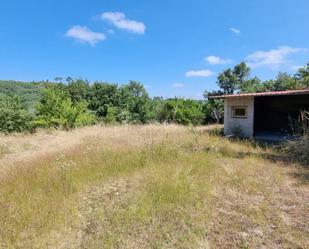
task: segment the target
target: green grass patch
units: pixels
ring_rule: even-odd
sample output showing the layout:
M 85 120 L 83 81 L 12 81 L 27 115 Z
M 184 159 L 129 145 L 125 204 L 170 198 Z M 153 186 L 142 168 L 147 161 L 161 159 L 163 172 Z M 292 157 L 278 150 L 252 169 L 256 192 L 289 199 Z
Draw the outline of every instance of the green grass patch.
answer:
M 249 141 L 230 141 L 218 136 L 190 128 L 182 131 L 175 136 L 168 134 L 164 138 L 153 143 L 153 138 L 146 138 L 142 146 L 104 146 L 94 141 L 76 146 L 65 153 L 54 155 L 45 155 L 38 157 L 30 163 L 15 165 L 0 182 L 0 248 L 91 248 L 202 248 L 209 244 L 209 240 L 219 238 L 216 244 L 224 242 L 227 248 L 232 244 L 240 247 L 249 244 L 242 244 L 241 233 L 243 229 L 267 226 L 269 215 L 277 211 L 272 208 L 274 190 L 284 185 L 284 178 L 278 169 L 276 162 L 268 161 L 266 154 L 272 152 Z M 301 233 L 297 230 L 292 233 L 301 237 Z M 275 218 L 279 228 L 283 227 Z

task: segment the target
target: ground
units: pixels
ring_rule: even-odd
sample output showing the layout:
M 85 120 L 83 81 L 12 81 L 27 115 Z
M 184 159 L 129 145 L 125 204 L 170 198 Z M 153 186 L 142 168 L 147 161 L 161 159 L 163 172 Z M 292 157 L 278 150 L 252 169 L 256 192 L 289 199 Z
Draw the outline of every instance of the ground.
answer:
M 309 248 L 309 202 L 308 167 L 289 160 L 289 156 L 271 146 L 262 146 L 250 141 L 229 141 L 219 135 L 219 127 L 214 126 L 198 127 L 187 127 L 172 125 L 149 125 L 145 126 L 115 126 L 105 127 L 97 126 L 79 129 L 70 132 L 56 131 L 42 131 L 35 134 L 0 136 L 0 248 L 201 248 Z

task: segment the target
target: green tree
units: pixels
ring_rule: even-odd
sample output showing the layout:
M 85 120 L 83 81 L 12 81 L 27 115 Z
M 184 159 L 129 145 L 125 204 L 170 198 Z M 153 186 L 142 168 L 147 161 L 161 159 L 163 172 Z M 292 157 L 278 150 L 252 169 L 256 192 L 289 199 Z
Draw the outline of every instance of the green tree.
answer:
M 248 79 L 243 82 L 239 87 L 240 92 L 245 92 L 249 93 L 256 92 L 262 92 L 267 90 L 265 86 L 264 86 L 259 78 L 255 77 L 254 78 Z
M 206 91 L 205 90 L 204 96 L 205 100 L 205 104 L 203 106 L 204 119 L 204 123 L 221 123 L 223 122 L 224 112 L 224 101 L 221 99 L 209 99 L 208 96 L 213 95 L 218 95 L 214 92 L 210 93 Z
M 67 91 L 69 92 L 71 99 L 74 103 L 76 103 L 83 100 L 87 100 L 87 98 L 89 91 L 89 83 L 86 81 L 79 79 L 77 80 L 69 79 L 69 82 L 67 87 Z M 68 79 L 67 80 L 68 82 Z
M 158 110 L 157 116 L 158 122 L 176 123 L 186 125 L 192 124 L 193 125 L 198 125 L 202 123 L 204 118 L 203 109 L 203 105 L 201 101 L 194 100 L 190 99 L 176 98 L 171 99 L 163 100 L 163 103 Z
M 296 80 L 298 81 L 301 86 L 306 88 L 309 87 L 309 63 L 306 63 L 308 64 L 304 67 L 299 69 L 295 76 Z
M 218 86 L 222 89 L 224 94 L 233 94 L 237 88 L 237 78 L 232 69 L 228 69 L 219 74 L 217 81 Z
M 247 81 L 250 73 L 250 69 L 246 64 L 245 62 L 241 62 L 241 63 L 237 65 L 232 69 L 230 68 L 223 71 L 223 72 L 219 74 L 217 81 L 218 86 L 221 88 L 224 94 L 233 94 L 236 90 L 240 89 L 244 89 L 244 85 Z
M 27 131 L 31 129 L 30 122 L 32 118 L 30 114 L 27 110 L 25 106 L 22 102 L 20 97 L 16 96 L 12 96 L 1 94 L 0 95 L 0 131 L 5 133 L 14 132 L 20 132 Z
M 176 97 L 175 99 L 171 99 L 163 100 L 162 105 L 156 110 L 157 112 L 157 120 L 161 123 L 171 123 L 175 122 L 175 114 L 177 111 L 178 105 Z
M 279 91 L 288 90 L 297 89 L 297 80 L 293 77 L 286 73 L 279 72 L 279 74 L 277 75 L 275 80 L 273 81 L 271 90 L 274 91 Z
M 84 101 L 73 103 L 68 94 L 65 92 L 58 89 L 45 89 L 43 92 L 42 97 L 36 108 L 37 113 L 37 117 L 34 123 L 36 127 L 44 127 L 46 128 L 51 127 L 56 128 L 71 129 L 80 126 L 88 125 L 93 124 L 95 120 L 93 115 L 87 110 L 87 103 Z
M 203 111 L 203 102 L 201 101 L 194 100 L 190 99 L 186 99 L 181 102 L 183 103 L 182 108 L 180 108 L 176 116 L 176 119 L 179 123 L 187 125 L 190 124 L 194 125 L 198 125 L 202 124 L 204 116 Z M 178 116 L 179 116 L 183 119 L 178 120 Z M 182 115 L 178 115 L 179 112 Z M 185 120 L 185 122 L 181 121 L 184 120 Z
M 134 81 L 130 81 L 128 85 L 122 86 L 119 90 L 119 102 L 122 113 L 119 121 L 123 122 L 138 123 L 145 123 L 148 121 L 147 116 L 147 110 L 149 98 L 148 94 L 142 84 L 138 82 Z
M 161 97 L 154 97 L 151 99 L 147 102 L 147 119 L 150 123 L 151 122 L 159 121 L 159 117 L 158 116 L 163 107 L 164 103 L 164 99 Z
M 104 122 L 111 124 L 117 123 L 119 114 L 119 109 L 116 107 L 112 106 L 108 106 L 107 111 L 107 113 L 103 120 L 104 120 Z
M 237 80 L 237 84 L 240 86 L 246 82 L 250 74 L 250 69 L 245 62 L 241 62 L 241 63 L 235 66 L 233 72 Z
M 99 118 L 104 119 L 108 114 L 108 110 L 109 108 L 118 107 L 120 99 L 118 85 L 116 84 L 111 84 L 100 82 L 95 82 L 90 88 L 88 93 L 89 109 L 95 112 L 95 113 Z

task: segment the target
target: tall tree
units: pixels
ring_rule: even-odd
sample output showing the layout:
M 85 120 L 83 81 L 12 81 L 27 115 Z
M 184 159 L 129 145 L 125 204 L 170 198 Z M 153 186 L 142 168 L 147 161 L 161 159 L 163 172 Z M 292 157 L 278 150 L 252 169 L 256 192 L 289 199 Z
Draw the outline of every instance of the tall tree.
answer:
M 246 64 L 245 62 L 241 62 L 241 63 L 237 65 L 232 69 L 230 68 L 223 71 L 223 72 L 219 74 L 217 81 L 218 86 L 221 88 L 224 94 L 233 94 L 236 90 L 243 89 L 244 89 L 243 85 L 246 83 L 250 74 L 250 69 Z
M 147 123 L 147 111 L 149 96 L 147 92 L 142 84 L 136 81 L 130 81 L 129 84 L 122 86 L 120 89 L 119 97 L 120 105 L 122 111 L 121 118 L 120 118 L 122 122 L 143 123 Z
M 237 88 L 237 78 L 232 69 L 228 69 L 219 74 L 217 81 L 218 86 L 221 88 L 224 94 L 233 94 Z
M 241 62 L 241 63 L 235 66 L 233 70 L 233 72 L 236 78 L 237 78 L 237 82 L 238 86 L 240 86 L 246 82 L 250 74 L 250 69 L 245 62 Z
M 88 96 L 89 106 L 90 110 L 94 111 L 97 116 L 104 119 L 108 113 L 108 109 L 114 107 L 119 107 L 119 92 L 118 85 L 116 84 L 112 84 L 101 82 L 96 82 L 90 87 Z M 115 110 L 112 111 L 115 112 Z
M 309 87 L 309 61 L 306 66 L 302 68 L 299 69 L 295 76 L 296 78 L 303 87 Z
M 74 103 L 76 103 L 83 100 L 86 100 L 89 92 L 89 82 L 85 81 L 81 79 L 74 80 L 72 79 L 70 80 L 69 78 L 67 89 L 68 93 L 69 92 L 71 99 Z

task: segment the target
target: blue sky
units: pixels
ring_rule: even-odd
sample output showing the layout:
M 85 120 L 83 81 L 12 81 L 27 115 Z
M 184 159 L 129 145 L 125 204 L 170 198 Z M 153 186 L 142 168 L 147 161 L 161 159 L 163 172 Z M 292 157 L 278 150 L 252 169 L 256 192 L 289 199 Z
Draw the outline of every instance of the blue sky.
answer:
M 164 0 L 149 1 L 141 0 L 2 0 L 0 5 L 1 9 L 0 22 L 0 79 L 25 80 L 51 80 L 58 76 L 82 77 L 91 81 L 98 80 L 121 83 L 125 83 L 131 80 L 137 80 L 143 83 L 151 95 L 168 97 L 177 96 L 201 98 L 204 90 L 216 89 L 216 75 L 226 68 L 230 67 L 245 59 L 253 69 L 251 73 L 265 80 L 273 77 L 280 71 L 295 72 L 295 68 L 309 62 L 309 0 L 301 0 Z

